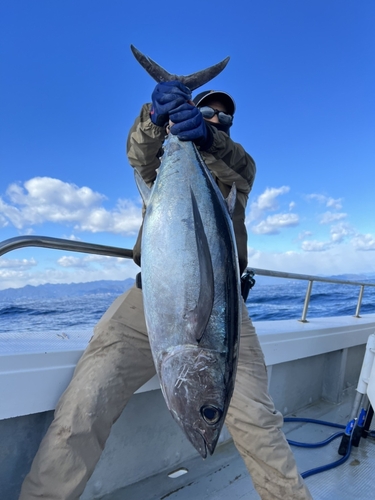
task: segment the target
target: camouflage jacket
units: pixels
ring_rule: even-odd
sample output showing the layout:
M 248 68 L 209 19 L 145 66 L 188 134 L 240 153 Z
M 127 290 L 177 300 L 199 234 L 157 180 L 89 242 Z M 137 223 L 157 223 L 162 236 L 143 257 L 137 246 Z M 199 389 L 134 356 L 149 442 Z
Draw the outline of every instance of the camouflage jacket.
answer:
M 227 197 L 234 181 L 237 189 L 237 200 L 234 212 L 232 217 L 238 250 L 240 271 L 244 271 L 247 265 L 247 233 L 245 223 L 245 210 L 249 194 L 253 184 L 256 170 L 254 160 L 243 148 L 240 144 L 236 143 L 225 133 L 208 124 L 212 131 L 214 139 L 211 148 L 207 151 L 202 151 L 201 154 L 207 166 L 211 172 L 223 196 Z M 166 134 L 165 128 L 154 125 L 149 116 L 150 104 L 144 104 L 140 114 L 136 119 L 129 133 L 127 143 L 127 154 L 130 165 L 138 170 L 147 184 L 151 186 L 156 177 L 156 170 L 159 166 L 162 153 L 162 147 Z M 135 262 L 140 265 L 141 258 L 140 253 L 142 228 L 141 227 L 133 252 Z

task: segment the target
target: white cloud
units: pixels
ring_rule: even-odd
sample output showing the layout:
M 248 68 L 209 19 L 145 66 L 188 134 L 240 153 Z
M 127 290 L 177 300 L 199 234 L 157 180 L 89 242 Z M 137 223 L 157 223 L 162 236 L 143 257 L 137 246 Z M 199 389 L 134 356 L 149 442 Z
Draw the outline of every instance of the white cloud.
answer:
M 57 262 L 58 265 L 65 268 L 87 268 L 94 264 L 103 264 L 106 266 L 115 266 L 119 264 L 123 263 L 124 259 L 111 257 L 102 255 L 97 255 L 91 254 L 83 257 L 73 256 L 64 256 L 58 259 Z
M 69 267 L 87 267 L 87 265 L 82 258 L 70 256 L 63 256 L 57 260 L 57 264 L 62 267 L 68 268 Z
M 256 234 L 279 234 L 281 229 L 297 226 L 299 223 L 299 218 L 297 214 L 290 213 L 288 214 L 276 214 L 272 216 L 268 216 L 267 218 L 256 225 L 251 226 L 251 231 Z
M 0 289 L 12 288 L 16 288 L 28 284 L 28 276 L 33 273 L 33 268 L 37 270 L 38 262 L 33 258 L 29 259 L 0 259 Z M 18 283 L 22 283 L 22 285 L 18 285 Z
M 0 214 L 0 227 L 5 227 L 9 224 L 5 217 L 4 216 Z M 1 206 L 1 198 L 0 200 L 0 208 Z
M 352 235 L 354 231 L 353 229 L 349 224 L 341 223 L 339 224 L 333 225 L 330 230 L 331 240 L 331 242 L 336 244 L 342 242 L 346 236 Z
M 338 223 L 340 224 L 333 225 L 330 230 L 330 241 L 304 240 L 301 245 L 301 250 L 308 252 L 322 252 L 335 245 L 341 244 L 344 241 L 345 237 L 352 235 L 354 232 L 353 228 L 348 224 L 342 223 Z
M 67 239 L 73 241 L 82 241 L 82 239 L 78 237 L 72 233 L 73 234 L 71 234 L 67 236 L 65 235 L 61 236 L 65 239 Z
M 125 260 L 121 258 L 119 258 L 111 257 L 103 255 L 99 255 L 91 254 L 84 257 L 82 258 L 87 262 L 95 262 L 106 263 L 110 261 L 110 262 L 115 263 L 123 262 Z
M 29 259 L 0 259 L 0 269 L 8 269 L 12 268 L 17 269 L 27 269 L 31 267 L 33 267 L 37 265 L 37 261 L 33 258 Z
M 0 269 L 0 289 L 12 288 L 16 288 L 28 284 L 27 278 L 28 274 L 20 270 L 8 269 Z M 23 283 L 19 285 L 18 283 Z
M 327 209 L 328 208 L 342 209 L 342 199 L 340 198 L 338 199 L 328 198 L 326 202 Z
M 249 257 L 249 267 L 279 271 L 316 275 L 321 276 L 348 273 L 364 273 L 369 274 L 375 272 L 375 264 L 372 252 L 359 252 L 350 244 L 343 244 L 330 247 L 323 251 L 292 251 L 282 252 L 260 251 L 250 248 L 248 253 Z
M 35 286 L 47 283 L 80 283 L 101 280 L 122 280 L 130 277 L 134 278 L 139 269 L 131 259 L 125 259 L 91 255 L 82 258 L 65 256 L 59 259 L 59 263 L 46 269 L 40 269 L 39 265 L 31 269 L 23 268 L 0 269 L 0 289 L 13 288 L 19 288 L 29 284 Z
M 374 236 L 370 234 L 364 234 L 366 235 L 357 234 L 352 240 L 353 245 L 356 250 L 367 251 L 371 250 L 375 250 L 375 238 Z
M 263 214 L 267 211 L 277 210 L 279 206 L 277 201 L 277 197 L 281 195 L 289 192 L 290 188 L 287 186 L 283 186 L 279 188 L 268 188 L 251 204 L 249 213 L 247 216 L 247 220 L 250 222 L 263 216 Z
M 342 207 L 342 198 L 334 199 L 334 198 L 319 194 L 309 194 L 311 195 L 307 195 L 307 199 L 310 200 L 315 200 L 319 202 L 320 204 L 324 204 L 327 208 L 341 209 Z
M 345 213 L 333 213 L 329 211 L 328 211 L 323 214 L 322 215 L 320 221 L 321 224 L 329 224 L 336 221 L 341 220 L 347 217 L 347 214 Z
M 128 200 L 119 200 L 115 208 L 111 210 L 107 210 L 102 206 L 105 196 L 85 186 L 79 187 L 71 183 L 67 183 L 60 180 L 47 177 L 36 177 L 25 182 L 23 186 L 16 184 L 10 185 L 6 194 L 11 203 L 6 202 L 0 198 L 0 221 L 9 222 L 18 229 L 48 222 L 70 225 L 74 225 L 74 229 L 80 231 L 98 232 L 103 231 L 119 234 L 135 234 L 141 225 L 141 205 Z
M 312 232 L 310 231 L 303 231 L 300 233 L 299 234 L 297 239 L 299 240 L 303 240 L 308 237 L 312 236 Z
M 52 206 L 50 205 L 67 206 L 80 209 L 83 206 L 89 207 L 105 198 L 102 194 L 96 193 L 87 187 L 78 188 L 76 185 L 67 183 L 55 178 L 45 177 L 36 177 L 29 180 L 24 183 L 24 190 L 19 184 L 13 184 L 8 187 L 7 194 L 13 203 L 23 205 L 34 204 L 32 200 L 43 206 Z
M 310 241 L 308 240 L 302 242 L 301 247 L 303 251 L 308 252 L 321 252 L 326 250 L 330 247 L 330 243 L 328 242 L 324 242 L 313 240 Z
M 112 211 L 108 211 L 101 207 L 93 210 L 89 213 L 85 219 L 80 222 L 81 223 L 75 227 L 78 229 L 95 233 L 101 231 L 105 231 L 117 234 L 136 234 L 140 227 L 142 218 L 140 205 L 136 205 L 132 202 L 127 200 L 120 200 L 117 205 Z

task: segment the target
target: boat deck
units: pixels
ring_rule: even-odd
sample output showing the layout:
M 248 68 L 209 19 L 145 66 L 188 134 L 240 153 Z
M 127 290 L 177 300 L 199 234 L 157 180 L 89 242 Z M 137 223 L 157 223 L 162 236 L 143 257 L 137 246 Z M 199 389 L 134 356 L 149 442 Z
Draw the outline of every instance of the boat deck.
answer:
M 199 456 L 179 465 L 189 472 L 174 479 L 167 475 L 173 471 L 166 471 L 105 496 L 100 500 L 122 500 L 131 499 L 154 500 L 255 500 L 260 498 L 254 488 L 246 468 L 233 443 L 227 442 L 219 447 L 213 456 L 204 461 Z M 330 470 L 308 477 L 306 481 L 314 500 L 349 500 L 373 498 L 374 492 L 373 472 L 375 468 L 375 440 L 369 437 L 360 440 L 359 447 L 353 447 L 349 459 L 343 464 Z M 315 449 L 292 447 L 300 473 L 342 459 L 337 451 L 342 438 L 338 438 L 326 446 Z M 353 394 L 346 397 L 342 404 L 336 405 L 320 402 L 292 416 L 318 419 L 345 425 L 349 419 L 352 408 Z M 288 439 L 312 443 L 322 441 L 340 429 L 308 423 L 285 423 L 284 430 Z

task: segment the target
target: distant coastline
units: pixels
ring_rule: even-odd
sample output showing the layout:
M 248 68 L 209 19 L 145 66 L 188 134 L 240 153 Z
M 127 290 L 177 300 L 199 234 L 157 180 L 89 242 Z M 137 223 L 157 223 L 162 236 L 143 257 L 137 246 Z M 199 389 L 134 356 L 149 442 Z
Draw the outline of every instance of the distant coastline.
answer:
M 31 299 L 56 298 L 65 297 L 106 294 L 121 294 L 132 286 L 134 282 L 134 278 L 128 278 L 124 280 L 102 280 L 82 283 L 60 284 L 45 284 L 34 286 L 30 285 L 20 288 L 11 288 L 0 290 L 0 300 L 14 300 L 24 298 Z
M 0 300 L 14 300 L 22 298 L 32 298 L 37 299 L 66 297 L 105 294 L 121 294 L 132 286 L 134 282 L 134 278 L 128 278 L 124 280 L 101 280 L 89 282 L 64 284 L 44 284 L 35 286 L 29 285 L 19 288 L 8 288 L 0 291 Z M 344 274 L 329 276 L 335 279 L 355 281 L 370 281 L 375 282 L 375 274 Z M 287 284 L 294 280 L 279 278 L 272 278 L 260 276 L 255 276 L 257 285 L 264 285 Z

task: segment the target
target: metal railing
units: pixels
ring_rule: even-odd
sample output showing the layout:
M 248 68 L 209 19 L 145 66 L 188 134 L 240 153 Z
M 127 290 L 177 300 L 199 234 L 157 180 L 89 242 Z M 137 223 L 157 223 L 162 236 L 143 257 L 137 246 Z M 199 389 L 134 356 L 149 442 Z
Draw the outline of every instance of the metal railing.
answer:
M 327 278 L 310 275 L 299 274 L 295 273 L 281 272 L 261 269 L 253 268 L 247 268 L 255 274 L 265 276 L 282 278 L 308 281 L 307 291 L 306 292 L 302 315 L 301 319 L 298 321 L 307 322 L 307 313 L 311 295 L 312 287 L 314 282 L 321 282 L 333 284 L 348 285 L 359 286 L 360 288 L 356 309 L 354 317 L 360 318 L 360 310 L 365 286 L 366 287 L 375 287 L 375 283 L 368 283 L 355 281 L 334 279 L 335 278 Z
M 132 250 L 115 247 L 70 240 L 41 236 L 21 236 L 5 240 L 0 243 L 0 256 L 14 250 L 26 247 L 39 247 L 77 252 L 116 257 L 127 258 L 131 259 L 134 256 Z
M 130 259 L 134 256 L 132 250 L 109 246 L 77 241 L 41 236 L 21 236 L 5 240 L 0 243 L 0 256 L 17 249 L 28 247 L 39 247 L 100 255 L 104 255 L 114 257 L 126 258 Z M 311 295 L 313 282 L 321 282 L 335 284 L 359 286 L 360 288 L 355 315 L 356 318 L 360 318 L 360 310 L 365 287 L 375 287 L 375 283 L 370 283 L 321 277 L 317 276 L 275 271 L 256 268 L 246 269 L 256 275 L 308 281 L 308 285 L 305 298 L 302 315 L 300 322 L 307 322 L 307 313 Z

